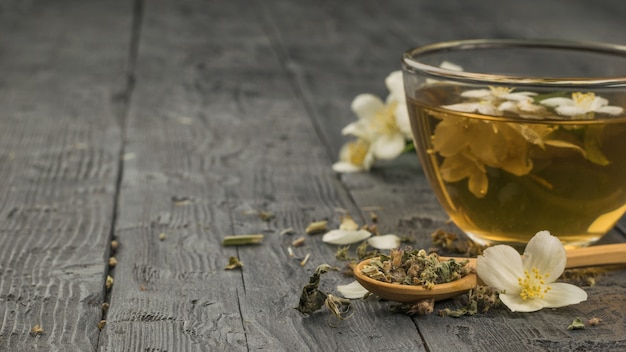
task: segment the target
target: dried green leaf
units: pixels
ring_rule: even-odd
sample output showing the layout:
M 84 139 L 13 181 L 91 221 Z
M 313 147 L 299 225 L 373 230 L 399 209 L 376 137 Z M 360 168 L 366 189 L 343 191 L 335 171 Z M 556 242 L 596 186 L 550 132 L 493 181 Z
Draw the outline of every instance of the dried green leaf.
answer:
M 330 269 L 330 265 L 326 264 L 319 265 L 310 278 L 308 284 L 303 287 L 298 306 L 295 309 L 305 315 L 309 315 L 320 309 L 325 304 L 328 294 L 320 290 L 319 291 L 319 286 L 321 275 L 327 273 Z
M 243 264 L 237 257 L 233 256 L 232 255 L 229 259 L 229 264 L 225 267 L 225 271 L 226 270 L 238 269 L 243 268 Z
M 581 330 L 585 328 L 585 325 L 583 321 L 579 318 L 575 318 L 572 322 L 567 328 L 569 330 Z

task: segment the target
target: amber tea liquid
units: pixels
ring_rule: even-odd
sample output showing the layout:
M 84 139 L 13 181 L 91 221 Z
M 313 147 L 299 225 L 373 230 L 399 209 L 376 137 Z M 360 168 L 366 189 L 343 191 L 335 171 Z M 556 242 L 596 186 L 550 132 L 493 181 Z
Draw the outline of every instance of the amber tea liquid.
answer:
M 454 87 L 438 86 L 416 91 L 416 99 L 407 100 L 415 144 L 425 173 L 431 183 L 440 202 L 455 223 L 472 238 L 483 243 L 525 243 L 538 231 L 547 230 L 561 239 L 566 246 L 573 247 L 592 243 L 611 230 L 626 210 L 626 116 L 596 116 L 596 119 L 576 120 L 562 116 L 548 116 L 544 119 L 521 119 L 516 116 L 486 116 L 474 113 L 451 112 L 439 106 L 459 102 Z M 510 154 L 528 169 L 512 173 L 495 163 L 484 163 L 462 150 L 458 155 L 467 162 L 455 164 L 448 160 L 445 172 L 475 175 L 487 188 L 483 195 L 469 189 L 469 178 L 446 180 L 442 173 L 442 166 L 446 159 L 433 146 L 434 134 L 443 132 L 436 127 L 444 121 L 458 130 L 449 135 L 454 139 L 466 129 L 479 128 L 482 134 L 476 138 L 462 137 L 465 148 L 490 152 L 488 144 L 507 131 L 541 131 L 543 140 L 557 140 L 550 145 L 535 141 L 529 142 L 514 135 L 516 145 L 506 144 Z M 604 96 L 614 105 L 624 106 L 624 98 Z M 502 148 L 501 144 L 490 151 L 497 154 Z

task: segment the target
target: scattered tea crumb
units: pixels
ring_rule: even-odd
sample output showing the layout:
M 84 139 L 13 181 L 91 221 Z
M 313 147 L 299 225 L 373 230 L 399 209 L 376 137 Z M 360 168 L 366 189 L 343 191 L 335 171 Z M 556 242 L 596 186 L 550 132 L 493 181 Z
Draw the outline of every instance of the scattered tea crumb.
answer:
M 104 328 L 106 324 L 106 320 L 102 320 L 98 322 L 97 326 L 99 330 L 105 329 Z
M 378 229 L 378 225 L 375 223 L 373 224 L 363 226 L 363 228 L 371 233 L 375 236 L 381 235 Z
M 596 317 L 592 317 L 594 318 L 589 319 L 587 323 L 588 323 L 589 326 L 595 326 L 599 325 L 602 321 L 602 319 Z
M 339 320 L 343 320 L 351 318 L 354 314 L 351 310 L 351 300 L 335 296 L 331 294 L 328 294 L 324 304 L 334 317 Z M 336 327 L 328 322 L 329 326 Z
M 37 325 L 33 326 L 30 332 L 31 336 L 38 336 L 42 334 L 43 334 L 44 330 L 39 324 L 35 324 Z
M 335 254 L 335 258 L 340 261 L 350 261 L 351 259 L 349 256 L 349 246 L 340 246 L 337 250 Z
M 431 314 L 434 310 L 434 304 L 435 302 L 433 298 L 429 299 L 421 300 L 416 303 L 412 304 L 403 304 L 395 305 L 391 307 L 392 312 L 397 313 L 403 313 L 410 316 L 423 316 Z
M 300 237 L 292 242 L 293 247 L 302 247 L 300 246 L 304 245 L 305 239 L 305 237 Z
M 308 261 L 310 258 L 311 255 L 312 254 L 308 253 L 306 255 L 300 263 L 301 266 L 305 266 Z
M 140 292 L 141 290 L 142 292 L 147 290 L 147 289 L 144 285 L 140 285 L 139 288 Z
M 258 214 L 260 219 L 265 222 L 268 222 L 274 219 L 275 218 L 275 214 L 273 212 L 267 211 L 259 211 L 259 213 Z
M 356 253 L 359 260 L 363 260 L 369 258 L 375 257 L 379 255 L 380 254 L 378 250 L 376 249 L 370 250 L 367 240 L 361 243 L 356 249 Z
M 565 270 L 560 279 L 565 282 L 580 286 L 595 286 L 597 279 L 603 275 L 608 268 L 595 268 L 587 268 L 571 269 Z
M 166 234 L 164 233 L 160 233 L 159 238 L 160 241 L 162 241 L 166 240 Z
M 378 216 L 375 212 L 371 211 L 370 211 L 369 215 L 372 222 L 377 223 L 378 221 Z
M 233 256 L 232 255 L 229 259 L 229 264 L 225 267 L 225 271 L 226 270 L 238 269 L 243 268 L 243 264 L 237 257 Z
M 116 240 L 112 240 L 111 243 L 111 248 L 113 251 L 117 250 L 117 249 L 119 246 L 119 242 Z
M 108 265 L 111 267 L 115 267 L 117 265 L 117 261 L 115 257 L 110 257 L 108 261 Z
M 569 330 L 581 330 L 585 328 L 585 325 L 583 321 L 579 318 L 575 318 L 572 322 L 567 328 Z
M 348 231 L 356 230 L 360 227 L 359 226 L 350 215 L 350 214 L 346 213 L 340 217 L 340 224 L 339 229 L 342 230 L 350 230 Z
M 131 160 L 135 158 L 136 156 L 136 154 L 132 152 L 130 152 L 123 154 L 121 157 L 121 159 L 126 161 L 127 160 Z
M 447 250 L 451 251 L 455 253 L 459 253 L 471 256 L 476 256 L 481 254 L 486 247 L 478 244 L 466 238 L 459 238 L 456 234 L 447 232 L 443 230 L 439 229 L 434 232 L 431 235 L 432 240 L 435 245 Z
M 294 229 L 290 227 L 290 228 L 285 229 L 283 230 L 279 233 L 281 236 L 284 235 L 290 235 L 295 233 Z
M 249 235 L 242 235 L 226 236 L 223 240 L 223 246 L 241 245 L 258 244 L 262 242 L 264 235 L 262 234 L 251 234 Z
M 101 309 L 104 315 L 105 314 L 107 313 L 110 306 L 110 304 L 105 302 L 101 304 Z
M 106 279 L 105 286 L 107 290 L 110 290 L 112 288 L 114 281 L 113 276 L 112 278 L 109 274 Z
M 320 309 L 325 304 L 328 294 L 320 290 L 319 287 L 321 276 L 330 270 L 330 265 L 327 264 L 323 264 L 318 266 L 309 279 L 309 283 L 304 286 L 301 293 L 298 306 L 295 309 L 302 313 L 303 315 L 307 316 Z
M 488 312 L 490 308 L 499 306 L 501 302 L 500 302 L 497 289 L 489 286 L 478 285 L 467 293 L 467 304 L 461 308 L 455 309 L 446 308 L 437 312 L 441 316 L 455 317 L 469 316 L 474 315 L 480 312 L 484 313 Z
M 274 219 L 276 214 L 272 213 L 274 212 L 261 210 L 262 211 L 252 210 L 246 210 L 242 212 L 242 213 L 246 215 L 256 215 L 263 221 L 268 222 Z
M 319 233 L 324 232 L 327 230 L 327 222 L 326 220 L 322 220 L 320 221 L 316 221 L 309 224 L 306 229 L 305 232 L 310 235 Z
M 291 246 L 287 247 L 288 256 L 291 258 L 293 258 L 295 255 L 293 250 Z

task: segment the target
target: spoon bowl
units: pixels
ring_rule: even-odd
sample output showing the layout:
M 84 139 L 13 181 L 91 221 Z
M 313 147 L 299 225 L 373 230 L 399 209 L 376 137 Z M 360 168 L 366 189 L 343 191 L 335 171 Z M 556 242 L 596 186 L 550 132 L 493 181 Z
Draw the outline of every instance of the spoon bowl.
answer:
M 432 298 L 436 301 L 448 299 L 463 294 L 476 286 L 479 279 L 475 272 L 476 264 L 476 258 L 440 257 L 440 261 L 452 259 L 459 261 L 468 260 L 468 266 L 472 269 L 471 273 L 457 280 L 442 284 L 436 284 L 432 289 L 416 285 L 405 285 L 397 283 L 386 283 L 371 278 L 362 273 L 364 266 L 368 265 L 371 259 L 362 261 L 355 267 L 354 272 L 355 279 L 370 292 L 384 299 L 404 303 L 413 303 L 422 300 Z M 626 243 L 603 245 L 568 250 L 566 268 L 572 268 L 601 265 L 618 264 L 626 264 Z

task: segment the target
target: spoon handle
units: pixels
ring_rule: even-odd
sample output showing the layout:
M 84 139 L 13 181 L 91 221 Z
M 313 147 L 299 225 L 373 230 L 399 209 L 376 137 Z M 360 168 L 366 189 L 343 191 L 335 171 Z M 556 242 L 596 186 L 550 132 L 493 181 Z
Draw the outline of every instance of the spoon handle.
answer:
M 626 264 L 626 243 L 620 243 L 618 244 L 600 245 L 574 249 L 567 251 L 567 257 L 566 268 L 574 268 L 599 265 L 620 264 Z

